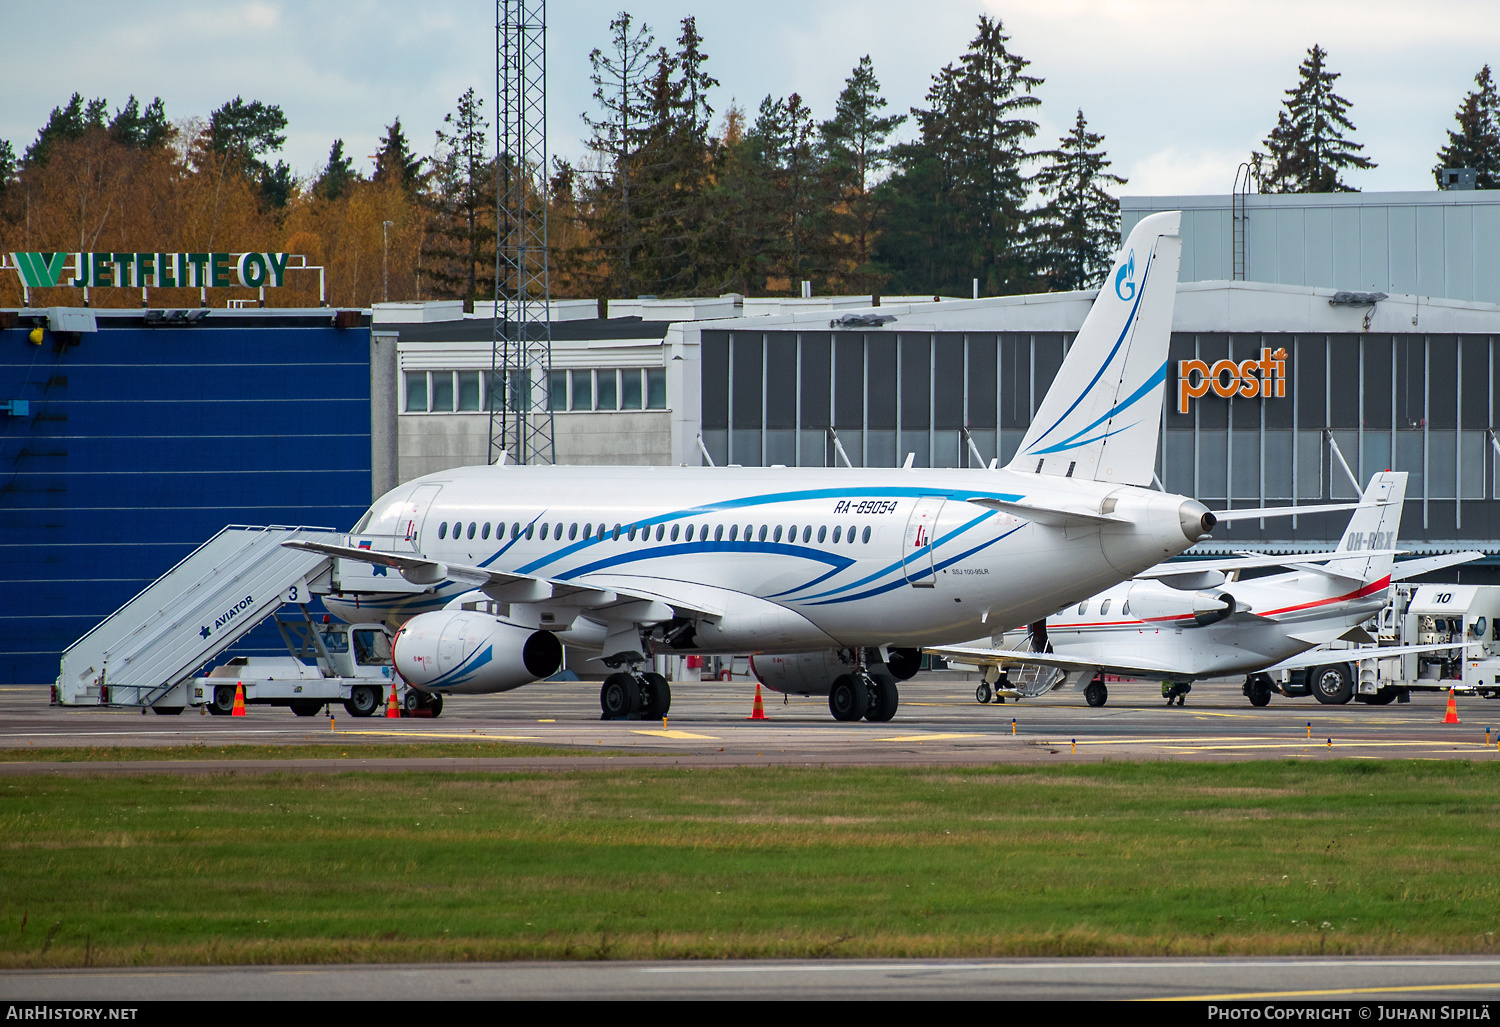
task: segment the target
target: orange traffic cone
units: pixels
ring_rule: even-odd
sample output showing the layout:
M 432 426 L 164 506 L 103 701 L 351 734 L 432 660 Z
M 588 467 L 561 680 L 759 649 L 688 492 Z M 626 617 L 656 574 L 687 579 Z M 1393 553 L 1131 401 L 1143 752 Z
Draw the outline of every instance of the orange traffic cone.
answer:
M 1459 724 L 1460 721 L 1457 715 L 1456 702 L 1454 691 L 1450 688 L 1446 713 L 1443 724 Z
M 401 711 L 398 702 L 396 685 L 393 681 L 391 688 L 390 696 L 388 702 L 386 714 L 387 719 L 395 718 L 399 719 L 401 715 Z
M 768 719 L 765 714 L 764 709 L 761 690 L 761 685 L 757 681 L 752 715 L 746 719 L 755 720 L 763 720 Z
M 234 703 L 231 716 L 242 717 L 246 716 L 246 711 L 244 689 L 242 682 L 237 682 Z

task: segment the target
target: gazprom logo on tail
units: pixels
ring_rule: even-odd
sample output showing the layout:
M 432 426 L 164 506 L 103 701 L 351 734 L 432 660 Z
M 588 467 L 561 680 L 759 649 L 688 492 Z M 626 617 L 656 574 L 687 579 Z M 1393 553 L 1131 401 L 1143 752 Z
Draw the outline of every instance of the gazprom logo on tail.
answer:
M 1136 291 L 1134 249 L 1129 252 L 1125 263 L 1116 274 L 1114 286 L 1118 298 L 1127 302 L 1134 298 Z

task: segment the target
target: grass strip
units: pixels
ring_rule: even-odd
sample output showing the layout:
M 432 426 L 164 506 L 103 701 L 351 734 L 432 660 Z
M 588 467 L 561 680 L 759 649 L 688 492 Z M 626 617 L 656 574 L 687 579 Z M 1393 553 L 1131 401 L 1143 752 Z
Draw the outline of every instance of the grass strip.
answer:
M 215 745 L 59 747 L 0 748 L 0 762 L 121 762 L 177 760 L 350 759 L 489 758 L 647 755 L 615 749 L 546 746 L 512 742 L 410 742 L 339 744 L 333 742 L 303 745 Z
M 170 778 L 116 774 L 86 779 L 26 778 L 0 783 L 0 963 L 3 967 L 583 958 L 639 958 L 1492 953 L 1500 914 L 1500 882 L 1493 873 L 1500 771 L 1494 763 L 1347 760 L 1326 762 L 1152 763 L 966 768 L 659 768 L 638 760 L 597 771 L 428 775 L 407 772 Z

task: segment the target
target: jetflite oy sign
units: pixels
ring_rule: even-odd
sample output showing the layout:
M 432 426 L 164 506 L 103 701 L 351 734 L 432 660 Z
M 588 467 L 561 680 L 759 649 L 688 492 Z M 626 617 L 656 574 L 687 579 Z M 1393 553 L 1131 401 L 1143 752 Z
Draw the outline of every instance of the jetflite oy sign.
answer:
M 1220 398 L 1284 398 L 1286 394 L 1286 350 L 1262 348 L 1260 357 L 1238 361 L 1223 358 L 1211 364 L 1199 359 L 1180 360 L 1177 411 L 1182 414 L 1189 413 L 1189 400 L 1205 397 L 1210 391 Z
M 30 289 L 59 287 L 94 288 L 226 288 L 236 286 L 253 289 L 283 287 L 290 253 L 251 252 L 247 253 L 205 252 L 168 253 L 152 252 L 81 252 L 77 253 L 13 252 L 11 256 L 24 285 Z

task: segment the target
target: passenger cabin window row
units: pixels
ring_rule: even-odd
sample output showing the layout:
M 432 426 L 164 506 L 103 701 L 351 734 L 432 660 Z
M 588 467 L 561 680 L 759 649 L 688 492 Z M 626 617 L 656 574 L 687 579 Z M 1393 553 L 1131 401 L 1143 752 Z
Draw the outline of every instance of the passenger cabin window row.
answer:
M 1104 599 L 1100 605 L 1099 616 L 1107 616 L 1111 605 L 1111 599 Z M 1077 612 L 1077 616 L 1086 616 L 1088 609 L 1090 603 L 1086 600 L 1078 605 Z M 1121 606 L 1119 615 L 1123 617 L 1130 617 L 1130 605 L 1127 598 Z
M 566 528 L 566 541 L 613 540 L 641 541 L 704 542 L 709 540 L 710 526 L 706 524 L 639 525 L 573 523 L 513 522 L 508 525 L 509 541 L 526 540 L 563 541 Z M 775 543 L 798 543 L 809 544 L 816 538 L 818 544 L 830 542 L 830 532 L 828 526 L 790 525 L 784 529 L 781 525 L 717 525 L 712 528 L 712 541 Z M 439 539 L 490 539 L 492 525 L 488 522 L 444 522 L 439 523 L 437 534 Z M 831 530 L 831 544 L 869 544 L 872 536 L 871 526 L 836 526 Z M 494 524 L 494 538 L 502 541 L 507 534 L 507 522 Z

